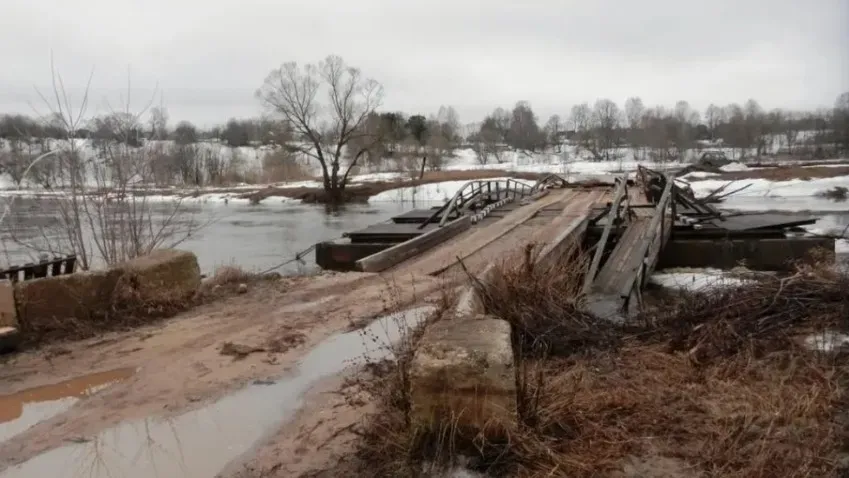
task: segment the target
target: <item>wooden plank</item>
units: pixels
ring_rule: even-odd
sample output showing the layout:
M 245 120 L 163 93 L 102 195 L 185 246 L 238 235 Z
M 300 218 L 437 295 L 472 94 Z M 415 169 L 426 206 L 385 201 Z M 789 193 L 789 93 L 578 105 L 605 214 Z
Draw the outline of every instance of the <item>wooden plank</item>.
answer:
M 426 273 L 430 275 L 438 275 L 456 263 L 458 258 L 462 260 L 482 249 L 535 216 L 539 210 L 570 197 L 572 192 L 567 190 L 568 195 L 563 193 L 554 193 L 511 212 L 503 219 L 476 230 L 471 234 L 463 238 L 462 241 L 445 251 L 438 251 L 439 254 L 432 258 L 427 259 L 431 265 Z
M 589 213 L 585 213 L 575 218 L 567 225 L 565 229 L 561 232 L 549 243 L 541 250 L 537 258 L 538 263 L 558 256 L 568 249 L 571 244 L 575 243 L 578 238 L 583 236 L 589 223 Z
M 357 261 L 356 269 L 364 272 L 379 272 L 425 251 L 471 227 L 471 220 L 470 216 L 464 216 L 440 228 L 436 228 L 409 240 Z
M 646 218 L 638 217 L 628 226 L 606 262 L 599 272 L 590 289 L 593 292 L 618 293 L 626 272 L 634 261 L 633 252 L 641 240 L 644 232 L 650 221 Z
M 663 244 L 665 244 L 664 231 L 671 231 L 672 220 L 662 222 L 666 214 L 666 210 L 669 205 L 672 198 L 672 187 L 674 181 L 668 180 L 657 206 L 654 214 L 639 247 L 635 252 L 636 256 L 640 258 L 640 263 L 631 271 L 626 272 L 626 277 L 632 277 L 623 286 L 620 290 L 620 295 L 625 298 L 630 297 L 635 283 L 634 281 L 640 271 L 638 269 L 646 264 L 649 269 L 653 270 Z M 655 250 L 649 250 L 655 241 L 660 241 Z M 670 224 L 667 230 L 666 224 Z M 643 261 L 647 258 L 647 262 Z
M 619 204 L 626 192 L 627 180 L 621 179 L 615 191 L 608 215 L 608 219 L 606 223 L 600 239 L 596 245 L 596 250 L 589 269 L 585 277 L 583 288 L 584 293 L 589 293 L 596 275 L 598 271 L 606 246 L 614 220 Z

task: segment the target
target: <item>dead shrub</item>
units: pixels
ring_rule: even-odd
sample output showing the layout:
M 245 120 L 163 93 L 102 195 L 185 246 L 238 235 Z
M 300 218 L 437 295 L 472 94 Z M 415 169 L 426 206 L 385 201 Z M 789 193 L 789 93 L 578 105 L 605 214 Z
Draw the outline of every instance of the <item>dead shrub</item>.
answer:
M 569 355 L 583 350 L 612 347 L 617 343 L 616 330 L 610 322 L 598 319 L 580 309 L 581 290 L 589 262 L 589 256 L 577 248 L 566 251 L 560 261 L 545 261 L 538 264 L 539 247 L 528 245 L 520 267 L 511 267 L 509 263 L 498 264 L 490 282 L 473 281 L 488 313 L 508 321 L 513 327 L 514 348 L 518 355 L 536 356 Z
M 393 378 L 398 372 L 391 363 L 374 373 L 373 388 L 381 403 L 366 424 L 358 457 L 366 464 L 370 476 L 433 476 L 429 470 L 460 464 L 470 470 L 508 477 L 684 476 L 756 478 L 818 476 L 847 476 L 849 451 L 849 366 L 844 355 L 817 354 L 797 345 L 799 335 L 830 328 L 849 330 L 849 277 L 823 265 L 798 267 L 793 274 L 775 277 L 759 276 L 746 286 L 686 294 L 630 324 L 616 325 L 602 322 L 581 312 L 578 305 L 586 258 L 578 253 L 556 266 L 537 266 L 531 252 L 517 269 L 501 268 L 488 283 L 478 283 L 489 313 L 509 321 L 523 341 L 517 344 L 517 377 L 520 425 L 507 439 L 493 440 L 484 433 L 471 434 L 446 424 L 415 428 L 409 423 L 409 385 Z
M 776 350 L 785 350 L 795 345 L 794 336 L 805 331 L 830 329 L 849 330 L 849 276 L 834 270 L 826 264 L 800 265 L 791 276 L 778 276 L 760 275 L 743 285 L 689 294 L 673 306 L 654 312 L 651 317 L 642 317 L 642 320 L 652 325 L 642 336 L 651 341 L 666 341 L 671 351 L 687 351 L 696 363 L 736 354 L 745 349 L 759 355 Z
M 832 188 L 818 193 L 818 196 L 837 201 L 844 201 L 849 199 L 849 188 L 841 186 L 836 186 Z

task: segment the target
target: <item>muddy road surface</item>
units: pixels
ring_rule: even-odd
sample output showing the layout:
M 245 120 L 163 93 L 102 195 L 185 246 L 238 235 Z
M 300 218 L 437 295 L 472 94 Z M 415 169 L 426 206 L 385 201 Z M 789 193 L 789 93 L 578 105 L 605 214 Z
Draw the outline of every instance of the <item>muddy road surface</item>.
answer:
M 523 250 L 527 242 L 556 236 L 558 211 L 566 210 L 573 192 L 555 191 L 537 202 L 510 210 L 484 224 L 487 234 L 475 228 L 382 274 L 335 273 L 254 283 L 246 293 L 211 303 L 154 325 L 77 342 L 55 344 L 5 357 L 0 376 L 0 477 L 140 477 L 299 476 L 325 467 L 350 450 L 351 426 L 369 410 L 369 398 L 347 380 L 357 364 L 385 358 L 392 353 L 386 346 L 445 303 L 444 299 L 492 260 Z M 458 257 L 469 257 L 466 270 L 447 266 Z M 586 208 L 603 196 L 583 194 L 582 201 Z M 529 215 L 529 208 L 545 212 Z

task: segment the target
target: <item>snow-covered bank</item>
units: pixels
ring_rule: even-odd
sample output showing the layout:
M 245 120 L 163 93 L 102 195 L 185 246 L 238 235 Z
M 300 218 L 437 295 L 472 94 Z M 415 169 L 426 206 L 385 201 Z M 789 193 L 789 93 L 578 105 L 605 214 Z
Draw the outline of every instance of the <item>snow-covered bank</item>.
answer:
M 636 171 L 638 165 L 662 171 L 683 167 L 686 163 L 680 162 L 670 162 L 660 163 L 641 161 L 635 159 L 631 150 L 623 149 L 617 152 L 621 159 L 606 161 L 596 161 L 587 158 L 572 147 L 565 147 L 562 153 L 530 153 L 514 151 L 503 152 L 502 162 L 490 162 L 486 164 L 480 164 L 474 151 L 470 149 L 459 149 L 454 151 L 454 156 L 448 159 L 441 169 L 446 170 L 501 170 L 511 172 L 524 172 L 566 174 L 606 174 Z
M 431 201 L 446 201 L 451 199 L 469 180 L 459 180 L 425 184 L 412 187 L 403 187 L 389 190 L 376 194 L 369 199 L 369 202 L 389 201 L 400 202 Z M 505 177 L 498 178 L 487 178 L 487 180 L 501 180 L 505 181 L 511 178 Z M 518 180 L 532 186 L 534 181 L 528 181 Z
M 733 197 L 751 197 L 755 196 L 780 197 L 813 197 L 837 186 L 849 187 L 849 176 L 838 176 L 840 177 L 820 178 L 807 180 L 795 179 L 780 181 L 772 181 L 765 179 L 747 179 L 738 181 L 738 188 L 751 183 L 751 186 L 733 195 Z M 728 183 L 728 180 L 705 179 L 698 181 L 689 181 L 690 186 L 697 196 L 707 195 Z

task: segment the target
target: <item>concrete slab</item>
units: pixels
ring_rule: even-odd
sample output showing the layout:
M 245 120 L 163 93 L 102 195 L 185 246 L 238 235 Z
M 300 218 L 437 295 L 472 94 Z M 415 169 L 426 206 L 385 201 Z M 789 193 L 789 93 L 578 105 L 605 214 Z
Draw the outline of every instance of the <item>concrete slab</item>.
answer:
M 502 320 L 485 316 L 477 316 L 473 318 L 440 321 L 428 327 L 411 364 L 410 374 L 411 390 L 411 417 L 414 423 L 425 426 L 441 426 L 438 424 L 452 424 L 463 430 L 486 433 L 490 435 L 517 428 L 517 393 L 510 325 Z

